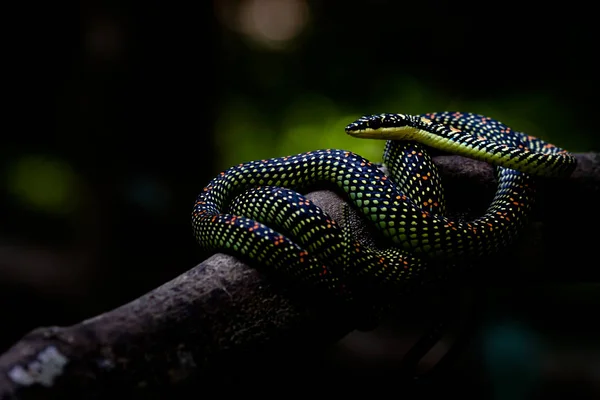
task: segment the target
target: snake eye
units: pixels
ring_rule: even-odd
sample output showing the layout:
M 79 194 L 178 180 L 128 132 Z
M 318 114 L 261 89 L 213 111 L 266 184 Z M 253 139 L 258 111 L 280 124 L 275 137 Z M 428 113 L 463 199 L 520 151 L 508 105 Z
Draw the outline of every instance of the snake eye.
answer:
M 372 129 L 377 129 L 381 127 L 383 120 L 384 119 L 379 116 L 370 116 L 368 119 L 367 126 Z

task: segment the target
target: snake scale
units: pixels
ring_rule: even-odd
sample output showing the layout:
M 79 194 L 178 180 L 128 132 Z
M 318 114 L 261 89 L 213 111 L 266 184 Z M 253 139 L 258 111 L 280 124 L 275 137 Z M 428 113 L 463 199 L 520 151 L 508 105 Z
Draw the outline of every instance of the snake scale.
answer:
M 355 137 L 387 140 L 383 156 L 390 175 L 384 174 L 376 165 L 353 152 L 335 149 L 318 150 L 284 157 L 246 162 L 223 171 L 207 185 L 197 198 L 193 209 L 192 222 L 195 238 L 206 251 L 229 253 L 273 271 L 291 281 L 332 294 L 339 298 L 350 299 L 364 286 L 373 289 L 383 284 L 400 288 L 419 281 L 427 265 L 433 262 L 451 264 L 497 253 L 515 238 L 526 223 L 535 195 L 535 176 L 568 177 L 576 166 L 576 160 L 570 153 L 545 141 L 513 130 L 499 121 L 482 115 L 459 112 L 440 112 L 419 115 L 381 114 L 364 116 L 347 126 L 346 133 Z M 485 161 L 497 166 L 497 190 L 484 215 L 469 221 L 449 218 L 445 215 L 445 201 L 439 173 L 428 152 L 430 148 Z M 331 188 L 345 194 L 352 206 L 379 230 L 389 244 L 383 248 L 367 247 L 355 240 L 349 228 L 341 227 L 317 206 L 301 194 L 317 186 Z

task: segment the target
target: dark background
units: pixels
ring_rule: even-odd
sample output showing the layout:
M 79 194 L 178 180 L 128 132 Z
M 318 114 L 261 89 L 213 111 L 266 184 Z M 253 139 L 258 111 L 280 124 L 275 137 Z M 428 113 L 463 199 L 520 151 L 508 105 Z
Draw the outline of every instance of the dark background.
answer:
M 370 158 L 381 151 L 370 144 L 351 143 L 341 132 L 342 126 L 361 114 L 384 111 L 417 113 L 454 109 L 484 113 L 575 152 L 599 151 L 596 114 L 598 86 L 597 37 L 593 15 L 571 2 L 544 14 L 524 15 L 522 6 L 388 1 L 224 1 L 185 3 L 114 1 L 95 1 L 37 5 L 23 4 L 7 14 L 10 24 L 5 57 L 5 114 L 0 153 L 0 303 L 3 325 L 0 331 L 0 348 L 5 349 L 31 328 L 44 325 L 67 325 L 128 302 L 204 260 L 191 234 L 190 213 L 195 196 L 220 169 L 248 159 L 278 156 L 332 145 L 360 151 Z M 590 373 L 586 388 L 598 387 L 600 360 L 597 352 L 581 369 Z M 304 21 L 286 41 L 281 36 L 297 20 Z M 333 355 L 349 357 L 344 347 L 357 338 L 353 336 Z M 340 124 L 318 125 L 323 118 Z M 576 288 L 572 302 L 579 308 Z

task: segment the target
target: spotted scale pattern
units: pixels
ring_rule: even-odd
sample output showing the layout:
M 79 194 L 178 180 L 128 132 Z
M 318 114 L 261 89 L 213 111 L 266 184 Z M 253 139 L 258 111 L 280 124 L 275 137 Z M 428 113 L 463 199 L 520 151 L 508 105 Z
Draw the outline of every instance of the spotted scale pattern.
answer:
M 423 210 L 431 213 L 442 214 L 446 213 L 443 187 L 437 166 L 433 162 L 430 155 L 421 143 L 410 141 L 387 141 L 385 146 L 383 159 L 389 171 L 389 174 L 397 179 L 395 183 L 400 191 L 418 204 Z
M 314 242 L 300 240 L 302 247 L 289 240 L 285 234 L 264 225 L 265 221 L 280 223 L 291 214 L 277 214 L 287 200 L 282 200 L 275 209 L 246 207 L 240 210 L 244 217 L 226 211 L 230 201 L 248 189 L 258 186 L 286 187 L 295 191 L 305 190 L 317 183 L 327 184 L 346 193 L 355 207 L 398 247 L 392 251 L 402 251 L 418 260 L 447 260 L 450 264 L 457 257 L 473 257 L 497 252 L 514 238 L 526 220 L 533 198 L 533 178 L 512 168 L 548 176 L 566 176 L 574 169 L 574 159 L 563 150 L 520 133 L 515 133 L 497 121 L 474 114 L 444 112 L 417 116 L 390 114 L 363 117 L 345 128 L 350 135 L 368 137 L 373 133 L 393 138 L 400 130 L 414 147 L 409 158 L 400 141 L 390 140 L 387 144 L 384 159 L 393 175 L 388 177 L 367 160 L 350 151 L 327 149 L 279 158 L 253 161 L 230 168 L 212 180 L 198 197 L 193 212 L 193 226 L 197 240 L 205 249 L 216 250 L 230 249 L 302 281 L 324 286 L 333 292 L 343 290 L 344 272 L 322 273 L 328 268 L 318 254 L 324 249 L 325 257 L 339 247 L 327 252 L 328 240 L 320 240 L 321 236 L 312 229 L 304 232 L 291 230 L 282 225 L 278 228 L 296 239 L 313 237 Z M 422 141 L 425 145 L 487 161 L 506 168 L 499 168 L 498 187 L 495 198 L 484 215 L 472 221 L 452 220 L 443 215 L 443 192 L 424 183 L 430 180 L 437 185 L 441 180 L 423 148 L 413 142 Z M 358 274 L 376 271 L 375 262 L 367 249 L 355 246 L 357 264 L 363 265 L 353 271 Z M 295 207 L 309 207 L 303 200 L 297 199 Z M 253 204 L 269 204 L 256 199 Z M 390 279 L 403 280 L 399 274 Z M 389 272 L 379 272 L 383 277 Z M 401 154 L 405 158 L 393 158 Z
M 289 280 L 301 284 L 308 284 L 324 293 L 332 293 L 346 298 L 344 283 L 339 281 L 339 274 L 331 273 L 326 265 L 285 236 L 263 224 L 246 217 L 230 214 L 215 213 L 209 217 L 200 217 L 208 213 L 194 212 L 195 232 L 197 236 L 202 238 L 201 244 L 203 248 L 221 251 L 234 254 L 250 262 L 254 262 L 276 271 Z M 195 206 L 201 209 L 203 205 L 201 201 Z
M 337 223 L 319 207 L 304 196 L 293 190 L 271 186 L 265 186 L 250 189 L 234 198 L 228 211 L 235 215 L 242 215 L 265 224 L 291 239 L 301 247 L 327 265 L 329 273 L 338 275 L 343 282 L 355 282 L 346 289 L 351 291 L 360 281 L 361 286 L 375 287 L 387 283 L 410 282 L 421 276 L 426 265 L 410 254 L 394 247 L 383 249 L 367 247 L 360 244 L 350 231 L 343 232 Z M 395 284 L 396 289 L 400 286 Z

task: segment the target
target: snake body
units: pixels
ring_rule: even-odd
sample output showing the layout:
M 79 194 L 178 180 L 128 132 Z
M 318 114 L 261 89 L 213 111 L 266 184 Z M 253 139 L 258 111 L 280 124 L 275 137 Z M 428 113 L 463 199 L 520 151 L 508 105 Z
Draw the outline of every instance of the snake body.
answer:
M 347 295 L 348 277 L 375 277 L 379 281 L 402 285 L 419 274 L 427 263 L 440 260 L 451 263 L 461 259 L 493 254 L 501 250 L 516 237 L 526 220 L 534 200 L 534 176 L 565 177 L 575 169 L 575 159 L 566 151 L 542 140 L 513 130 L 500 122 L 481 115 L 456 112 L 444 112 L 419 115 L 383 114 L 364 116 L 346 127 L 346 132 L 352 136 L 387 139 L 383 159 L 391 175 L 385 175 L 377 166 L 355 153 L 336 149 L 319 150 L 285 157 L 252 161 L 232 167 L 222 172 L 206 186 L 194 205 L 192 224 L 197 241 L 205 250 L 229 252 L 276 271 L 297 282 L 306 283 L 330 293 Z M 446 218 L 444 196 L 438 172 L 427 151 L 428 146 L 485 161 L 497 166 L 498 186 L 493 200 L 484 215 L 471 221 Z M 319 186 L 333 188 L 347 195 L 350 202 L 387 238 L 391 245 L 383 250 L 363 247 L 317 207 L 299 193 Z

